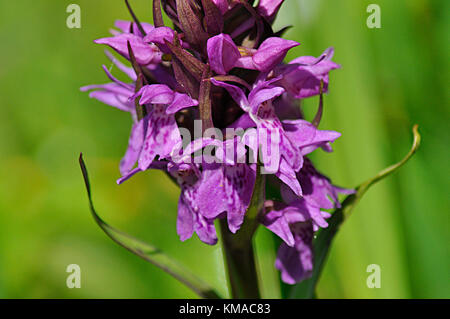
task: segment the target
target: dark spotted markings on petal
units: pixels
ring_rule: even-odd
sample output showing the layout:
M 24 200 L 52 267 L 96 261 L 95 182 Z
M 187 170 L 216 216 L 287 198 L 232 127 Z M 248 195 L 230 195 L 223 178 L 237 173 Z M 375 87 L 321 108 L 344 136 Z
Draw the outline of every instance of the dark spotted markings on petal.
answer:
M 159 249 L 136 238 L 112 227 L 102 220 L 96 211 L 93 204 L 90 184 L 87 169 L 81 153 L 80 152 L 79 162 L 86 188 L 91 213 L 95 221 L 105 233 L 110 238 L 119 245 L 150 263 L 161 269 L 185 285 L 202 298 L 219 299 L 221 298 L 210 285 L 206 283 L 191 272 L 177 261 L 165 254 Z

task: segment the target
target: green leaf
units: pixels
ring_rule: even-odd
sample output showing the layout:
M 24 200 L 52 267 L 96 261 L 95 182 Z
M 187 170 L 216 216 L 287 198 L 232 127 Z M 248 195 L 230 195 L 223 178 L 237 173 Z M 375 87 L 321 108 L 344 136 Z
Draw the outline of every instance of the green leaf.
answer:
M 371 186 L 393 173 L 402 166 L 412 157 L 419 147 L 421 138 L 418 132 L 418 124 L 413 127 L 414 140 L 410 151 L 401 161 L 384 169 L 375 176 L 358 186 L 355 193 L 347 196 L 342 203 L 341 208 L 335 210 L 332 216 L 328 221 L 330 225 L 326 228 L 321 230 L 314 243 L 315 265 L 312 277 L 292 287 L 289 294 L 289 298 L 304 299 L 315 298 L 315 289 L 335 235 L 344 221 L 349 217 L 356 205 Z
M 209 285 L 200 279 L 187 269 L 155 247 L 139 240 L 129 235 L 110 226 L 102 220 L 100 216 L 96 212 L 92 201 L 90 184 L 87 169 L 82 157 L 80 153 L 79 162 L 83 175 L 83 176 L 89 200 L 90 210 L 95 221 L 106 234 L 115 242 L 126 249 L 145 260 L 158 267 L 187 286 L 202 298 L 220 299 L 220 296 Z

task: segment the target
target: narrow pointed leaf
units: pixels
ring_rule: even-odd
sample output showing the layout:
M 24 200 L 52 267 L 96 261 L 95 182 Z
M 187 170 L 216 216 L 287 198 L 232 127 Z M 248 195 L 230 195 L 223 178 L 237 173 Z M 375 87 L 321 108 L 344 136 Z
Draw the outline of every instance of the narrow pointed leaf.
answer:
M 174 58 L 172 66 L 173 66 L 174 74 L 177 81 L 183 90 L 190 96 L 195 99 L 198 99 L 199 89 L 199 82 L 188 72 L 186 70 L 183 65 L 178 59 Z
M 319 100 L 319 105 L 318 110 L 312 122 L 311 123 L 317 128 L 319 125 L 321 121 L 323 113 L 323 89 L 324 83 L 322 79 L 320 82 L 319 95 L 320 93 Z
M 142 77 L 144 84 L 148 84 L 148 81 L 153 81 L 151 82 L 156 83 L 155 78 L 154 80 L 153 76 L 147 68 L 142 68 L 138 62 L 137 61 L 129 41 L 127 41 L 127 46 L 129 58 L 132 66 L 137 76 L 139 76 L 139 74 L 143 74 L 143 77 Z
M 218 76 L 214 76 L 214 79 L 218 81 L 227 82 L 235 82 L 242 85 L 250 91 L 251 91 L 251 86 L 244 80 L 236 76 L 232 75 L 216 75 Z
M 157 27 L 163 27 L 164 25 L 161 6 L 161 0 L 153 0 L 153 14 L 154 26 Z
M 212 108 L 211 99 L 211 82 L 209 78 L 212 76 L 211 70 L 210 70 L 209 65 L 205 70 L 203 74 L 199 92 L 199 107 L 200 115 L 202 122 L 204 130 L 214 127 L 212 119 L 212 113 L 211 106 Z
M 314 298 L 316 286 L 330 249 L 334 237 L 342 224 L 350 215 L 356 205 L 371 186 L 393 173 L 402 166 L 412 157 L 419 147 L 421 138 L 418 132 L 418 127 L 416 124 L 413 128 L 414 139 L 411 150 L 401 161 L 381 171 L 377 175 L 363 183 L 356 188 L 356 193 L 347 196 L 339 209 L 336 209 L 332 216 L 328 221 L 329 225 L 327 228 L 321 230 L 317 238 L 314 242 L 314 252 L 315 262 L 314 271 L 312 277 L 292 287 L 289 294 L 289 298 L 307 299 Z
M 126 5 L 133 19 L 142 35 L 143 36 L 147 35 L 146 34 L 145 31 L 140 23 L 140 22 L 137 18 L 137 17 L 131 7 L 128 1 L 129 0 L 125 0 Z M 131 26 L 130 27 L 131 29 Z
M 283 36 L 288 30 L 292 28 L 292 25 L 291 25 L 284 27 L 278 31 L 274 33 L 273 37 L 283 37 Z
M 208 37 L 206 33 L 203 29 L 202 24 L 198 16 L 194 12 L 191 7 L 189 1 L 183 0 L 176 0 L 177 11 L 179 20 L 187 41 L 200 47 L 205 43 Z
M 193 98 L 198 99 L 199 92 L 199 88 L 200 84 L 198 79 L 192 75 L 192 73 L 188 71 L 182 62 L 178 59 L 176 55 L 172 55 L 172 65 L 175 77 L 182 90 Z M 173 50 L 181 49 L 181 44 L 178 35 L 175 31 L 173 47 Z M 170 42 L 166 42 L 167 45 Z
M 179 46 L 175 44 L 165 41 L 165 43 L 169 48 L 174 56 L 178 58 L 178 59 L 189 72 L 199 81 L 202 79 L 203 72 L 207 66 L 200 61 L 191 54 Z M 177 35 L 175 35 L 175 41 L 179 41 Z
M 134 102 L 135 102 L 135 108 L 138 121 L 139 120 L 140 120 L 146 116 L 147 115 L 147 111 L 145 105 L 140 106 L 138 97 L 137 96 Z M 143 78 L 144 78 L 142 73 L 141 72 L 138 76 L 136 83 L 135 92 L 136 93 L 144 86 L 144 82 Z
M 96 212 L 92 200 L 90 184 L 86 167 L 81 154 L 80 153 L 79 161 L 87 192 L 91 213 L 95 221 L 106 234 L 115 242 L 119 245 L 138 256 L 161 269 L 184 284 L 201 297 L 215 299 L 220 298 L 213 288 L 193 274 L 187 269 L 155 247 L 139 240 L 125 233 L 110 226 L 102 220 L 100 216 Z

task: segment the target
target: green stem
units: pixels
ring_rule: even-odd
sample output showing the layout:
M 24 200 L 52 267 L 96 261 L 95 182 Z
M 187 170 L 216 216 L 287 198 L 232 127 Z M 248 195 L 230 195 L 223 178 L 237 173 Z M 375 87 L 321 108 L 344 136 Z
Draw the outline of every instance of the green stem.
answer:
M 254 299 L 259 299 L 260 297 L 253 244 L 253 237 L 258 225 L 258 217 L 263 211 L 265 195 L 265 175 L 260 174 L 260 167 L 258 164 L 256 179 L 251 201 L 245 217 L 244 223 L 236 234 L 231 233 L 228 228 L 227 221 L 224 219 L 220 220 L 221 231 L 223 248 L 225 256 L 225 263 L 230 285 L 232 298 L 241 299 L 245 298 Z
M 244 243 L 236 241 L 235 234 L 233 234 L 229 231 L 227 223 L 225 219 L 220 220 L 222 239 L 222 243 L 225 256 L 227 272 L 231 290 L 231 297 L 235 299 L 243 299 L 245 298 L 256 299 L 260 298 L 256 268 L 254 256 L 253 245 L 251 240 Z

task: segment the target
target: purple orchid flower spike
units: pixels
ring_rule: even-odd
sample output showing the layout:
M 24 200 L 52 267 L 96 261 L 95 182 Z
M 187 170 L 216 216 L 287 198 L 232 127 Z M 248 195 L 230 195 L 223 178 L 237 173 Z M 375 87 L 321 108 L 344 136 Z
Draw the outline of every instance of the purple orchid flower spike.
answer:
M 317 128 L 323 112 L 322 93 L 328 90 L 329 72 L 341 66 L 331 61 L 333 49 L 327 49 L 320 57 L 302 56 L 284 65 L 283 60 L 291 49 L 300 46 L 298 42 L 284 39 L 271 27 L 284 0 L 153 0 L 154 25 L 139 22 L 127 0 L 126 4 L 135 22 L 117 20 L 111 36 L 93 41 L 108 46 L 131 62 L 131 66 L 122 64 L 111 53 L 106 54 L 116 67 L 127 75 L 130 80 L 123 82 L 114 77 L 109 69 L 102 67 L 111 83 L 82 87 L 81 91 L 90 91 L 89 96 L 131 114 L 131 131 L 126 152 L 119 165 L 120 177 L 116 183 L 121 184 L 136 174 L 152 169 L 163 170 L 178 184 L 180 191 L 176 229 L 180 239 L 184 241 L 196 234 L 202 242 L 213 246 L 218 240 L 214 223 L 219 222 L 229 267 L 238 274 L 231 283 L 233 297 L 260 298 L 254 266 L 252 240 L 258 224 L 263 225 L 284 240 L 278 251 L 275 267 L 280 270 L 282 280 L 289 284 L 299 283 L 313 272 L 313 237 L 315 231 L 328 226 L 329 210 L 339 207 L 339 194 L 350 194 L 354 191 L 335 187 L 327 177 L 316 170 L 307 155 L 320 147 L 330 153 L 332 144 L 341 133 Z M 298 100 L 321 93 L 320 111 L 311 123 L 304 117 Z M 281 195 L 280 202 L 267 201 L 265 191 L 274 187 Z M 168 26 L 163 11 L 174 25 Z

